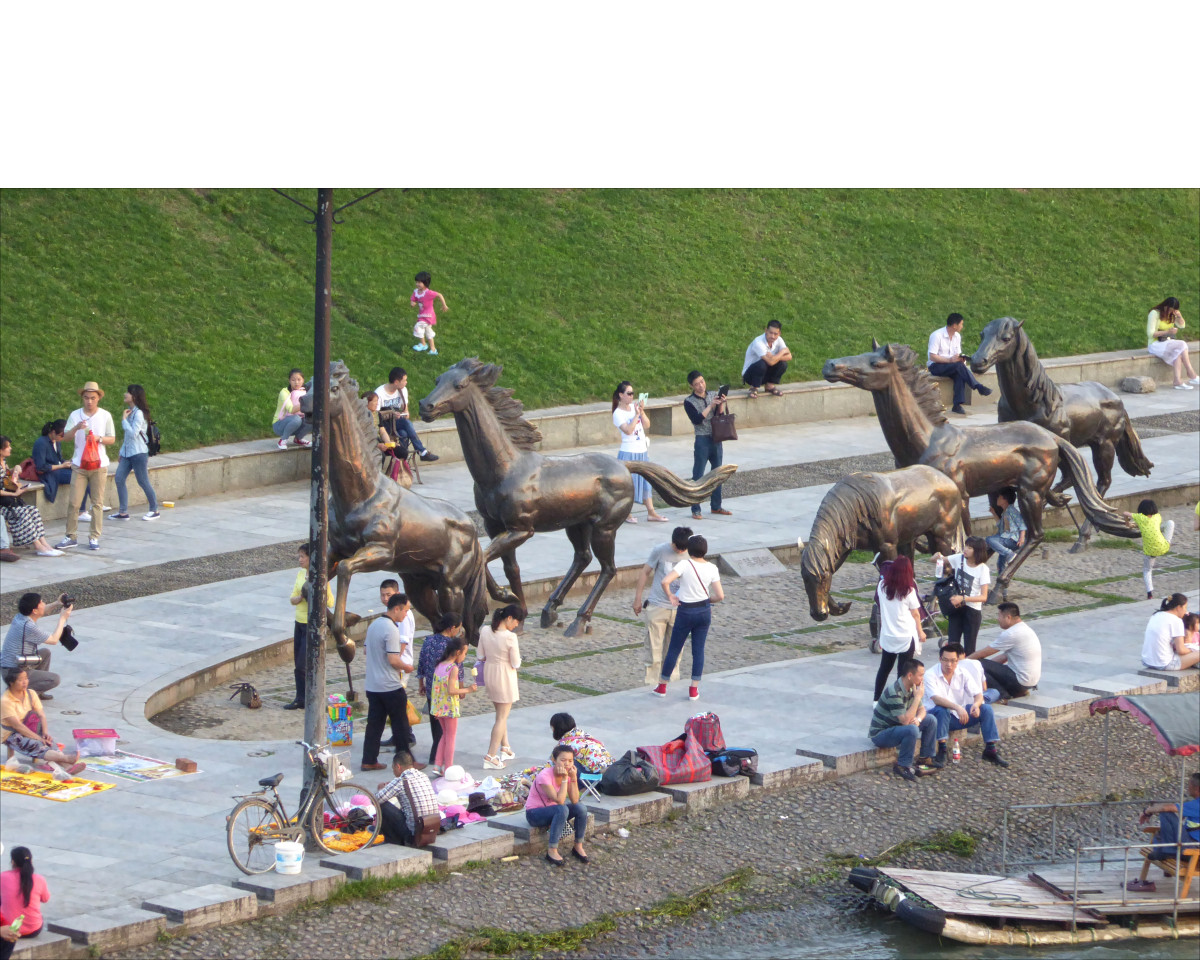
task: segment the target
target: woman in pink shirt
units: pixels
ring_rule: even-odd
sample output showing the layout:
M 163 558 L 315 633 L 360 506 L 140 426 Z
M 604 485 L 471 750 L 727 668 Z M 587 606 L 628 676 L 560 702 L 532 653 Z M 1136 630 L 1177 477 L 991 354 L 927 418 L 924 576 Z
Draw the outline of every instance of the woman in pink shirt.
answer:
M 12 923 L 19 915 L 24 917 L 19 931 L 22 938 L 33 937 L 41 932 L 43 920 L 39 905 L 50 899 L 45 879 L 33 871 L 32 858 L 29 849 L 23 846 L 14 847 L 11 854 L 12 869 L 0 873 L 0 913 Z
M 549 828 L 547 860 L 557 867 L 565 867 L 565 862 L 557 849 L 568 820 L 572 821 L 575 835 L 572 856 L 585 864 L 589 862 L 583 844 L 587 823 L 587 810 L 580 801 L 574 751 L 569 745 L 557 744 L 552 751 L 552 764 L 544 769 L 535 777 L 525 807 L 527 822 L 532 826 Z

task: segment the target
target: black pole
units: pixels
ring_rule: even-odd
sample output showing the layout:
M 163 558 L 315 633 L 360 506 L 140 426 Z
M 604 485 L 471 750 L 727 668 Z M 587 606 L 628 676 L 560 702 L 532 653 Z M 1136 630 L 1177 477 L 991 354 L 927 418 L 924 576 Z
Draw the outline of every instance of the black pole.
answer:
M 330 347 L 332 232 L 333 224 L 333 189 L 319 189 L 316 220 L 316 260 L 313 395 L 312 409 L 313 431 L 309 540 L 312 548 L 309 570 L 309 607 L 306 655 L 305 722 L 305 741 L 315 745 L 324 742 L 325 694 L 325 656 L 327 629 L 328 538 L 327 529 L 329 452 L 328 441 L 328 410 Z M 306 762 L 304 766 L 306 788 L 311 784 L 313 772 Z

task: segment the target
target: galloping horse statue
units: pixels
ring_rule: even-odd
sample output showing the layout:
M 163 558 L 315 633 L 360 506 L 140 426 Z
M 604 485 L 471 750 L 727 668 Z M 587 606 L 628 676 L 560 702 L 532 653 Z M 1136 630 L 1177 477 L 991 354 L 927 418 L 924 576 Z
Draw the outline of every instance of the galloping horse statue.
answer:
M 468 468 L 473 478 L 475 501 L 491 541 L 485 554 L 488 562 L 500 556 L 510 588 L 524 607 L 524 595 L 514 551 L 536 533 L 564 529 L 574 549 L 573 562 L 541 611 L 542 628 L 557 623 L 557 611 L 573 584 L 591 561 L 594 552 L 602 565 L 595 585 L 564 635 L 575 636 L 582 627 L 587 632 L 594 608 L 615 573 L 615 536 L 634 504 L 632 474 L 642 475 L 668 504 L 679 507 L 702 502 L 737 469 L 734 465 L 721 466 L 696 482 L 685 481 L 651 462 L 623 461 L 606 454 L 590 453 L 561 457 L 544 457 L 532 448 L 542 438 L 537 428 L 522 417 L 523 405 L 512 397 L 513 390 L 495 387 L 503 368 L 468 357 L 438 376 L 434 390 L 419 403 L 420 415 L 427 422 L 452 412 Z
M 925 538 L 926 552 L 950 554 L 960 546 L 963 538 L 961 497 L 957 485 L 945 474 L 929 466 L 917 465 L 885 473 L 853 472 L 836 483 L 823 498 L 801 556 L 801 568 L 813 620 L 820 621 L 845 614 L 852 604 L 830 601 L 831 579 L 853 549 L 877 551 L 883 560 L 892 560 L 902 553 L 912 558 L 918 539 Z
M 873 352 L 826 361 L 822 376 L 830 382 L 843 382 L 870 391 L 887 442 L 899 467 L 923 464 L 934 467 L 953 479 L 961 494 L 963 527 L 970 533 L 969 497 L 991 493 L 1009 485 L 1017 488 L 1020 511 L 1027 525 L 1027 541 L 1015 554 L 996 583 L 997 593 L 1003 597 L 1015 571 L 1044 539 L 1042 517 L 1045 505 L 1064 506 L 1069 498 L 1051 489 L 1061 461 L 1064 465 L 1087 518 L 1103 531 L 1128 538 L 1137 534 L 1098 494 L 1084 459 L 1069 442 L 1032 423 L 1021 421 L 995 425 L 959 427 L 948 422 L 934 382 L 911 348 L 902 344 L 879 345 L 873 341 Z
M 331 627 L 343 661 L 352 661 L 356 645 L 344 636 L 347 625 L 346 602 L 351 578 L 359 572 L 390 571 L 398 574 L 415 609 L 432 622 L 442 613 L 460 613 L 467 638 L 474 644 L 487 613 L 487 584 L 485 560 L 473 520 L 453 504 L 417 495 L 382 473 L 376 462 L 375 444 L 378 440 L 364 401 L 359 399 L 357 383 L 340 360 L 330 363 L 329 423 L 330 444 L 329 571 L 337 577 L 336 605 Z M 311 412 L 311 393 L 301 400 L 305 412 Z
M 1035 423 L 1076 446 L 1090 445 L 1097 476 L 1096 487 L 1102 498 L 1111 485 L 1114 457 L 1126 473 L 1133 476 L 1149 476 L 1153 464 L 1144 454 L 1140 439 L 1119 396 L 1095 380 L 1057 385 L 1045 370 L 1021 321 L 1005 317 L 991 321 L 982 331 L 980 346 L 971 358 L 971 368 L 979 375 L 995 365 L 1001 393 L 998 409 L 1000 423 L 1024 420 Z M 1086 523 L 1072 552 L 1083 549 L 1091 532 Z M 1063 489 L 1071 482 L 1065 474 L 1055 489 Z

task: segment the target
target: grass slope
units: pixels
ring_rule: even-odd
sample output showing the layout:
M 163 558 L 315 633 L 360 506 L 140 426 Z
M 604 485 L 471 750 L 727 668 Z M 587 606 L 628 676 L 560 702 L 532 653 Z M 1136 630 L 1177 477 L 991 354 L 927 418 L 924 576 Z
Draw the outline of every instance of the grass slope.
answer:
M 655 395 L 684 392 L 686 371 L 700 367 L 711 383 L 737 383 L 745 346 L 772 318 L 780 319 L 796 359 L 788 379 L 815 379 L 825 358 L 867 350 L 871 335 L 923 347 L 928 333 L 953 309 L 966 314 L 968 347 L 986 320 L 1007 314 L 1023 318 L 1043 356 L 1140 347 L 1146 310 L 1169 293 L 1180 297 L 1185 317 L 1195 318 L 1200 292 L 1200 191 L 571 190 L 385 191 L 346 211 L 334 238 L 332 356 L 346 360 L 364 388 L 377 386 L 394 363 L 409 368 L 413 398 L 424 396 L 436 375 L 467 354 L 498 362 L 528 408 L 605 399 L 622 377 Z M 117 413 L 126 382 L 145 384 L 168 450 L 268 435 L 274 399 L 291 365 L 310 369 L 315 238 L 302 210 L 268 190 L 8 190 L 0 194 L 0 431 L 14 438 L 15 458 L 25 456 L 44 421 L 70 412 L 82 381 L 96 378 L 108 393 L 104 406 Z M 438 322 L 440 357 L 412 353 L 412 274 L 428 268 L 451 308 Z M 337 190 L 343 204 L 364 191 Z M 313 190 L 287 191 L 313 203 Z

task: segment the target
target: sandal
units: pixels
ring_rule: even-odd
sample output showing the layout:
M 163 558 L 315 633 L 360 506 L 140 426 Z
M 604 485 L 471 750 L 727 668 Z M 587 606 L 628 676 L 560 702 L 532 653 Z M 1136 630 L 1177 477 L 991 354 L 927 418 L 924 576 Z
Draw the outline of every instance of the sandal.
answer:
M 511 760 L 515 758 L 515 754 L 510 747 L 501 747 L 497 755 L 498 758 L 502 761 Z
M 756 399 L 759 395 L 757 388 L 750 388 L 748 395 L 747 395 L 749 399 Z
M 1156 892 L 1156 885 L 1154 881 L 1145 881 L 1138 879 L 1127 882 L 1126 889 L 1131 892 Z
M 767 385 L 765 388 L 768 393 L 774 396 L 782 396 L 782 391 L 779 387 L 771 385 Z
M 484 769 L 504 769 L 505 765 L 500 759 L 491 755 L 485 755 L 483 759 L 483 765 Z
M 669 518 L 661 515 L 654 516 L 648 517 L 648 522 L 669 522 Z
M 638 522 L 637 518 L 631 515 L 626 518 L 625 522 L 635 524 Z

